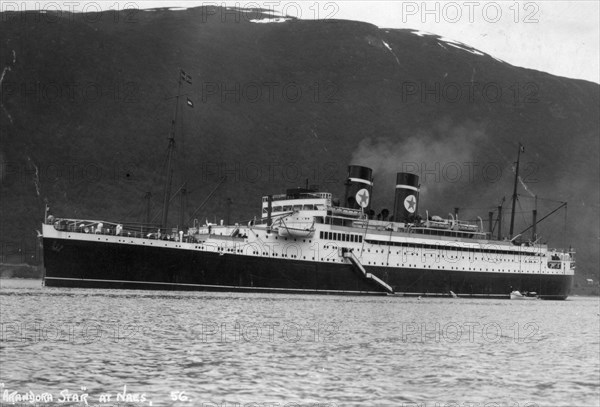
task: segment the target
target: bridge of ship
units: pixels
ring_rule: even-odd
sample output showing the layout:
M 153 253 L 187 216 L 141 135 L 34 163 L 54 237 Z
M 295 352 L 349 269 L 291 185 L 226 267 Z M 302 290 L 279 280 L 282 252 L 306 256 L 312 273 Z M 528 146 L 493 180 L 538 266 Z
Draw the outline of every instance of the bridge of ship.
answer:
M 323 192 L 303 192 L 299 193 L 294 193 L 275 195 L 271 196 L 271 216 L 277 217 L 296 212 L 303 211 L 313 212 L 312 215 L 317 216 L 322 216 L 327 209 L 332 206 L 332 194 Z M 267 219 L 268 215 L 269 201 L 269 196 L 262 197 L 262 219 Z M 311 215 L 309 212 L 307 215 Z

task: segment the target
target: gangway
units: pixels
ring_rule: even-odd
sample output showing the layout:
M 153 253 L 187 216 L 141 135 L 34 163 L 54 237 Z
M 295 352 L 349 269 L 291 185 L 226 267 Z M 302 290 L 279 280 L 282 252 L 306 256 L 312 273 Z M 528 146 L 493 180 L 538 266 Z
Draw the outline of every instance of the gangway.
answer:
M 342 253 L 343 257 L 349 260 L 356 270 L 360 272 L 365 278 L 373 281 L 385 290 L 388 294 L 394 294 L 393 288 L 376 276 L 372 274 L 367 272 L 356 256 L 352 251 L 342 247 Z

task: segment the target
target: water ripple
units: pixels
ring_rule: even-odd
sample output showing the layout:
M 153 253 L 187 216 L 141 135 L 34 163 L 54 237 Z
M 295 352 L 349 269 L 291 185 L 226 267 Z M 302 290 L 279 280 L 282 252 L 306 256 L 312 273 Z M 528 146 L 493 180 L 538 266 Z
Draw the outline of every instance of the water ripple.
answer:
M 8 391 L 50 392 L 56 398 L 65 388 L 77 393 L 84 386 L 95 403 L 101 393 L 143 394 L 147 401 L 130 404 L 179 406 L 246 403 L 270 404 L 390 405 L 417 403 L 425 406 L 478 403 L 512 406 L 534 403 L 538 406 L 598 406 L 600 369 L 598 299 L 574 298 L 564 302 L 516 302 L 489 300 L 466 300 L 316 296 L 61 289 L 34 286 L 12 287 L 3 281 L 0 290 L 2 333 L 0 345 L 0 381 Z

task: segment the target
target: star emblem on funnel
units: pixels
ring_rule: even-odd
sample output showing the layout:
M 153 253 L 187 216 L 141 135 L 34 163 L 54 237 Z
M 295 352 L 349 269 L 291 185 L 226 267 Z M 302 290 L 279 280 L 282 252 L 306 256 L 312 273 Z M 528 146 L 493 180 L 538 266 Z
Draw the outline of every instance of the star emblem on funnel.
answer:
M 359 190 L 356 195 L 356 201 L 359 205 L 360 207 L 365 208 L 369 205 L 369 194 L 368 190 L 363 188 L 364 189 Z
M 409 196 L 405 198 L 404 203 L 405 208 L 408 212 L 413 213 L 415 212 L 416 208 L 416 203 L 417 203 L 416 199 L 414 195 L 409 195 Z

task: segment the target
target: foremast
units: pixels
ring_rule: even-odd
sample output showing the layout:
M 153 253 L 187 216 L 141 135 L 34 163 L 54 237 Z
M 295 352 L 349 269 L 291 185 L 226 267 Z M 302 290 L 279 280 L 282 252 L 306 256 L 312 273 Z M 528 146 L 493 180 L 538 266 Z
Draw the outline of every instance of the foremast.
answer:
M 175 140 L 176 126 L 179 110 L 179 100 L 181 96 L 181 90 L 184 82 L 192 85 L 192 78 L 184 71 L 180 69 L 178 83 L 178 90 L 175 98 L 176 102 L 168 140 L 166 176 L 163 197 L 163 208 L 162 213 L 161 228 L 166 228 L 168 223 L 168 214 L 171 197 L 171 193 L 173 174 L 173 158 L 175 146 Z M 182 194 L 185 193 L 185 182 L 182 188 Z M 188 105 L 193 106 L 191 102 L 188 97 Z

